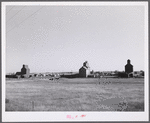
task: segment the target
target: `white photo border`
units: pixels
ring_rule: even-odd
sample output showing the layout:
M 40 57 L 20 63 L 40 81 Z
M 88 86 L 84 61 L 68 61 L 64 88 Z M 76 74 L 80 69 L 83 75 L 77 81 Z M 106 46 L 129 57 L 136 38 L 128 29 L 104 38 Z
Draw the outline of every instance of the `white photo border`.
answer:
M 1 6 L 2 24 L 2 30 L 1 28 L 2 36 L 2 46 L 1 44 L 2 52 L 2 122 L 27 122 L 31 121 L 35 122 L 42 121 L 40 122 L 45 121 L 49 122 L 54 121 L 148 121 L 149 119 L 149 90 L 149 72 L 148 67 L 149 69 L 148 62 L 148 53 L 149 49 L 148 38 L 148 2 L 2 2 Z M 62 6 L 60 5 L 71 6 L 75 6 L 73 5 L 80 6 L 84 5 L 91 6 L 101 6 L 105 5 L 112 6 L 139 6 L 144 6 L 145 10 L 145 84 L 144 82 L 145 90 L 145 94 L 144 92 L 145 100 L 145 106 L 144 104 L 145 109 L 144 112 L 6 112 L 5 109 L 5 71 L 6 65 L 5 61 L 6 49 L 6 26 L 5 22 L 6 18 L 6 6 L 9 5 L 14 5 L 21 6 L 19 5 L 46 6 L 51 6 L 55 5 Z M 74 115 L 72 116 L 79 115 L 85 115 L 87 116 L 83 118 L 69 119 L 66 118 L 67 115 Z

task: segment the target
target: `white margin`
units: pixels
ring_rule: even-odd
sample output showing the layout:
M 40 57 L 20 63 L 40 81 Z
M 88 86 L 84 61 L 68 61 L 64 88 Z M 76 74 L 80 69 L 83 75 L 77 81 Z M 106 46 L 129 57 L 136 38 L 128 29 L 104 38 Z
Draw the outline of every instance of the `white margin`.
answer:
M 6 8 L 6 5 L 5 7 L 3 2 L 1 5 L 1 16 L 2 14 L 1 18 L 2 16 L 1 23 L 2 26 L 1 31 L 2 33 L 1 38 L 2 40 L 1 41 L 1 45 L 2 53 L 1 51 L 2 55 L 2 62 L 1 63 L 2 69 L 1 73 L 2 72 L 1 76 L 2 74 L 2 84 L 1 82 L 2 86 L 2 120 L 4 116 L 4 114 L 3 112 L 5 112 L 5 69 L 6 71 L 5 66 L 6 66 L 5 63 L 6 59 L 5 58 L 6 54 L 5 56 L 6 50 L 6 43 L 5 45 L 6 41 L 6 28 L 5 21 L 5 17 L 6 13 L 5 15 L 6 11 L 5 12 Z

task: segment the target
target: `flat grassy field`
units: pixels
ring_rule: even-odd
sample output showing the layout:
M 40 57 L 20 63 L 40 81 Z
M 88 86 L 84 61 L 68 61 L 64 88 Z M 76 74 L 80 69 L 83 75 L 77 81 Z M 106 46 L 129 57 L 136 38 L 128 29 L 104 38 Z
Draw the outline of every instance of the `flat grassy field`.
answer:
M 75 78 L 73 79 L 62 78 L 54 81 L 46 79 L 7 79 L 6 82 L 6 108 L 5 106 L 6 111 L 144 111 L 144 78 L 129 78 L 125 79 L 117 78 L 107 78 L 109 79 L 101 78 L 102 79 L 94 78 Z

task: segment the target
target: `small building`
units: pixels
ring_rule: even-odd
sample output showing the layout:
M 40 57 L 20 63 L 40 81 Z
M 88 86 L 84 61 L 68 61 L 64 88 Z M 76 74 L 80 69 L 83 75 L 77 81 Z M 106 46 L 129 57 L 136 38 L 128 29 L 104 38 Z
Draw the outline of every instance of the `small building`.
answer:
M 90 76 L 90 69 L 89 65 L 87 61 L 86 60 L 83 64 L 83 65 L 79 70 L 79 77 L 83 77 L 84 78 L 88 77 L 89 74 Z
M 34 77 L 34 73 L 30 73 L 29 77 Z
M 129 72 L 128 77 L 130 77 L 139 78 L 144 77 L 143 74 L 143 72 L 141 71 L 135 71 L 130 73 Z
M 96 72 L 94 73 L 95 77 L 96 78 L 100 78 L 100 72 Z
M 127 63 L 125 66 L 125 73 L 128 74 L 132 72 L 133 72 L 133 66 L 130 62 L 130 60 L 128 58 Z

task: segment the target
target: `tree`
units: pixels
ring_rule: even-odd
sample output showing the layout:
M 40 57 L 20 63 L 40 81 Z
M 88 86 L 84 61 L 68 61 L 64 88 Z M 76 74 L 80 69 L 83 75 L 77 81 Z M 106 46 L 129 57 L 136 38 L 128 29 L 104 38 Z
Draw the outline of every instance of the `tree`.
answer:
M 94 74 L 94 73 L 93 69 L 90 73 L 90 74 Z

